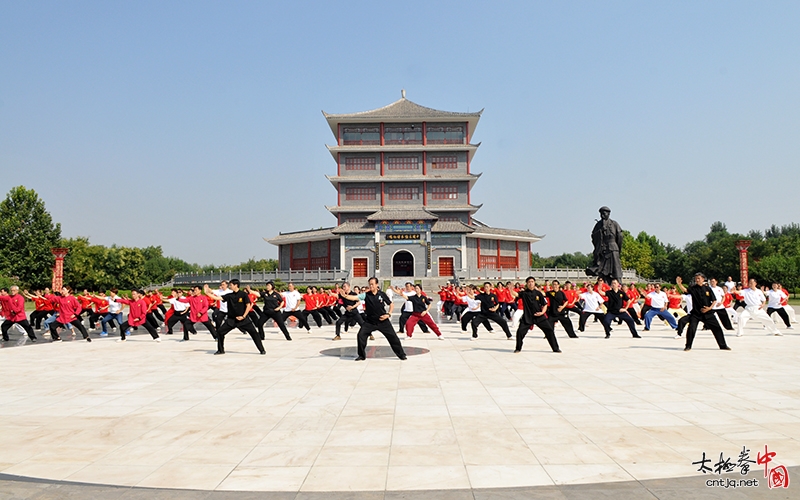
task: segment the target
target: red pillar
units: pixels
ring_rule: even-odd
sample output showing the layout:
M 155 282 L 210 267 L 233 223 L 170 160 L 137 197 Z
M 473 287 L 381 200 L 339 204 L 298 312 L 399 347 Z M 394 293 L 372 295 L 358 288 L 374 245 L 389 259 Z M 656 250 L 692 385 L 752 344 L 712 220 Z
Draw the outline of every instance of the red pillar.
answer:
M 341 162 L 340 153 L 337 153 L 337 176 L 341 176 Z
M 501 253 L 500 240 L 496 240 L 497 249 L 496 254 L 497 264 L 497 268 L 500 269 L 502 268 L 500 263 L 501 261 Z
M 339 146 L 342 146 L 343 142 L 341 130 L 341 124 L 338 124 L 337 137 L 337 142 Z
M 384 187 L 385 183 L 383 182 L 381 182 L 381 207 L 383 207 L 385 203 L 384 200 Z
M 427 153 L 423 151 L 423 155 L 422 158 L 423 162 L 422 169 L 422 175 L 426 175 L 427 167 L 426 168 L 427 162 Z
M 736 243 L 736 247 L 739 252 L 740 258 L 740 278 L 742 285 L 746 288 L 749 280 L 748 271 L 748 249 L 752 242 L 751 240 L 738 240 Z
M 519 263 L 519 242 L 517 241 L 515 242 L 516 258 L 516 268 L 518 269 L 520 268 Z
M 380 125 L 380 145 L 383 146 L 385 145 L 385 139 L 384 132 L 385 130 L 384 126 L 384 122 L 381 122 Z
M 423 206 L 426 206 L 427 204 L 427 182 L 425 181 L 423 181 Z
M 476 238 L 477 252 L 477 268 L 480 269 L 481 267 L 481 259 L 480 238 Z
M 51 251 L 56 258 L 53 270 L 53 276 L 51 284 L 51 289 L 53 292 L 60 291 L 63 286 L 63 268 L 64 259 L 68 252 L 68 248 L 52 248 Z
M 384 158 L 384 152 L 381 152 L 380 155 L 380 175 L 383 176 L 384 176 L 384 167 L 385 163 Z
M 423 146 L 427 145 L 426 123 L 427 122 L 423 122 L 422 125 L 422 142 Z

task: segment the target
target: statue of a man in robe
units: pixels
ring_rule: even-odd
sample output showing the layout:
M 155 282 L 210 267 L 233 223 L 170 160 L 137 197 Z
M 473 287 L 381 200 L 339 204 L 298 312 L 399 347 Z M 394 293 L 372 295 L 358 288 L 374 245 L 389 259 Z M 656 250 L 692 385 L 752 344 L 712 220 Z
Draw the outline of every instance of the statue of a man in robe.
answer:
M 610 218 L 611 209 L 606 206 L 599 208 L 601 218 L 593 228 L 591 236 L 594 248 L 593 255 L 593 262 L 586 270 L 587 276 L 597 276 L 604 279 L 605 283 L 610 283 L 612 279 L 622 280 L 622 271 L 620 259 L 620 252 L 622 245 L 623 234 L 620 225 Z

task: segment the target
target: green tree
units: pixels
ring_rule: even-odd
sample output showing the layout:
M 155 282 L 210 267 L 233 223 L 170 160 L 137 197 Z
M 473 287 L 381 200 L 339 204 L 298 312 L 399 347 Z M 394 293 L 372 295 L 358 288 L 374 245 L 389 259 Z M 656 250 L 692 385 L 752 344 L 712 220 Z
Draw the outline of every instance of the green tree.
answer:
M 778 282 L 784 285 L 788 289 L 793 290 L 800 286 L 800 258 L 796 256 L 791 256 L 776 254 L 764 257 L 750 267 L 750 275 L 758 280 L 761 284 L 769 286 L 771 282 Z
M 623 231 L 623 238 L 622 247 L 620 253 L 620 259 L 622 267 L 628 269 L 635 269 L 638 274 L 645 278 L 652 278 L 654 274 L 652 263 L 652 253 L 650 245 L 646 242 L 641 242 L 633 237 L 628 231 Z
M 45 286 L 51 282 L 54 258 L 50 250 L 57 245 L 60 238 L 61 229 L 60 224 L 54 224 L 51 216 L 47 211 L 44 203 L 34 190 L 19 186 L 10 190 L 4 201 L 0 202 L 0 275 L 10 278 L 17 278 L 24 286 L 37 287 Z

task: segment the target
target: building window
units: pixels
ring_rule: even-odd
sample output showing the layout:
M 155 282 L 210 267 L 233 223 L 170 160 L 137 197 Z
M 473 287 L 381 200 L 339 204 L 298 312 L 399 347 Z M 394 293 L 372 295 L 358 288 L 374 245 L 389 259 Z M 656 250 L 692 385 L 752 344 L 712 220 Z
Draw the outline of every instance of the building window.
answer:
M 373 157 L 349 157 L 345 159 L 345 170 L 376 170 L 376 159 Z
M 427 126 L 427 144 L 464 144 L 464 126 Z
M 389 157 L 387 165 L 389 170 L 412 170 L 419 169 L 419 157 Z
M 447 222 L 460 222 L 462 221 L 461 217 L 455 216 L 444 216 L 438 218 L 438 221 Z
M 457 157 L 454 155 L 450 156 L 435 156 L 430 159 L 432 169 L 454 169 L 458 168 L 458 164 Z
M 419 199 L 419 187 L 391 187 L 387 189 L 388 199 L 390 200 L 415 200 Z
M 386 126 L 384 129 L 384 140 L 385 144 L 390 145 L 417 144 L 422 144 L 422 134 L 421 127 L 417 125 L 409 125 L 407 126 Z
M 431 198 L 434 200 L 453 200 L 458 199 L 458 186 L 433 186 L 431 189 Z
M 376 187 L 350 187 L 345 189 L 345 200 L 376 200 Z
M 344 145 L 380 145 L 380 127 L 374 126 L 376 127 L 346 127 L 342 129 Z
M 366 217 L 349 217 L 347 218 L 346 218 L 345 222 L 356 223 L 366 223 L 367 221 Z

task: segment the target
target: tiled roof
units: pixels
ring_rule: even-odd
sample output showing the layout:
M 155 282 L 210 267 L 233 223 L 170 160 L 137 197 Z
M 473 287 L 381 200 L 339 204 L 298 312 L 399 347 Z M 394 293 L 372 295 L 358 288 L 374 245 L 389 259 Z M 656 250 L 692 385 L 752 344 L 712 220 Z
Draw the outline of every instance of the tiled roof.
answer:
M 413 209 L 401 209 L 385 208 L 374 213 L 367 217 L 368 221 L 406 220 L 437 220 L 439 217 L 421 208 Z
M 332 234 L 345 234 L 368 233 L 374 233 L 375 229 L 374 227 L 374 223 L 368 222 L 345 222 L 332 230 Z
M 434 233 L 471 233 L 476 229 L 460 221 L 444 221 L 438 220 L 432 225 L 431 232 Z
M 324 228 L 301 231 L 286 233 L 281 233 L 277 236 L 269 239 L 264 238 L 264 240 L 274 245 L 286 244 L 296 242 L 323 240 L 336 237 L 331 231 L 335 228 L 330 227 L 328 228 Z
M 541 240 L 543 236 L 536 235 L 527 230 L 518 230 L 512 229 L 496 228 L 484 225 L 475 225 L 475 230 L 472 234 L 473 237 L 493 236 L 498 237 L 501 239 L 507 238 L 508 239 L 523 239 L 531 241 L 537 241 Z
M 323 114 L 327 119 L 342 120 L 354 118 L 362 118 L 373 119 L 377 121 L 386 121 L 394 119 L 450 119 L 457 118 L 461 119 L 473 117 L 475 118 L 480 117 L 483 110 L 476 112 L 453 112 L 437 110 L 419 105 L 405 98 L 402 98 L 386 106 L 380 108 L 367 111 L 345 114 L 329 114 L 323 111 Z

